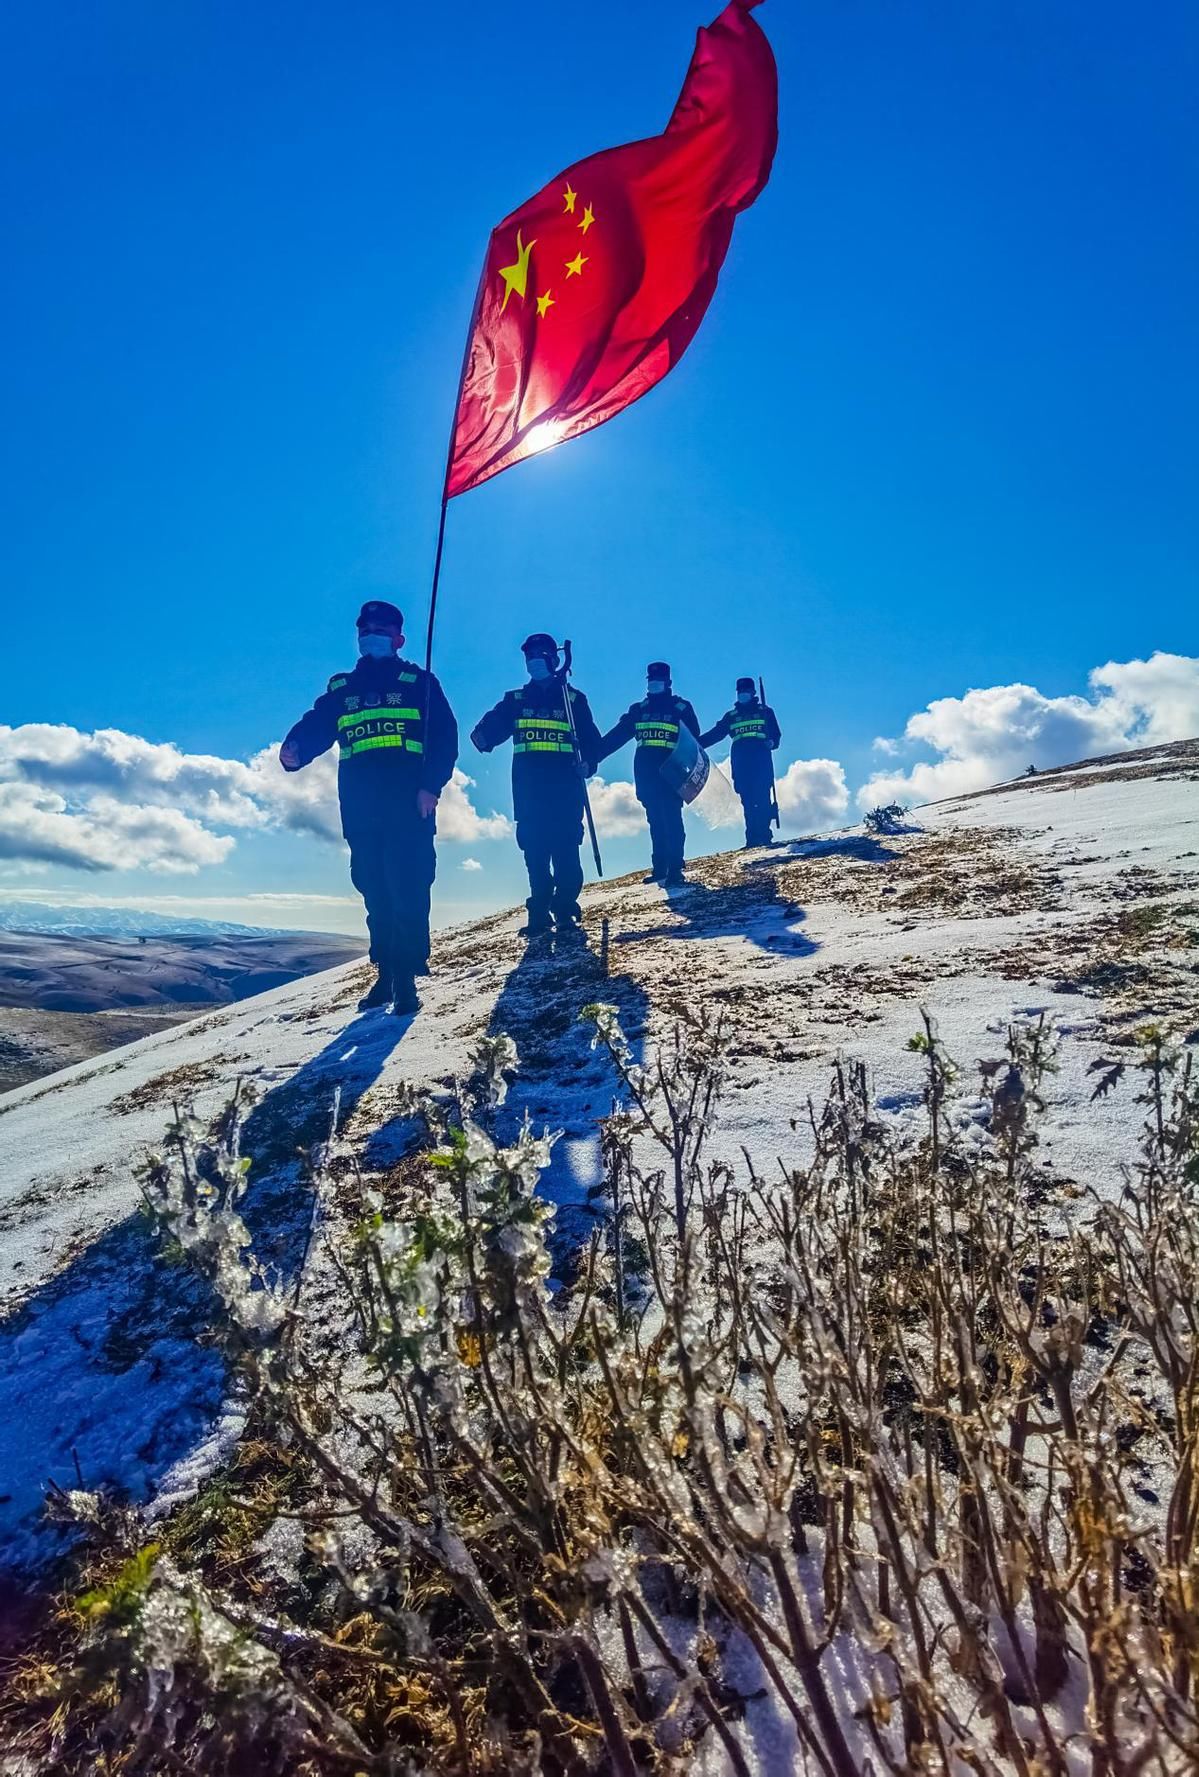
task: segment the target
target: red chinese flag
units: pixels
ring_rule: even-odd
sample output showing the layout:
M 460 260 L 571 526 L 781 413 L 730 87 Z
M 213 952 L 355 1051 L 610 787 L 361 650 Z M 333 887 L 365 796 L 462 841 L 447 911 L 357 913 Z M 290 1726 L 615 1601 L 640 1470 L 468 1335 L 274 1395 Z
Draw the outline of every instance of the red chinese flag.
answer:
M 663 134 L 593 155 L 571 167 L 493 230 L 483 273 L 447 472 L 446 496 L 462 493 L 521 460 L 612 418 L 658 382 L 681 357 L 704 316 L 729 245 L 735 216 L 751 204 L 767 182 L 777 139 L 777 74 L 769 43 L 749 13 L 758 0 L 732 0 L 712 26 L 701 30 L 678 103 Z

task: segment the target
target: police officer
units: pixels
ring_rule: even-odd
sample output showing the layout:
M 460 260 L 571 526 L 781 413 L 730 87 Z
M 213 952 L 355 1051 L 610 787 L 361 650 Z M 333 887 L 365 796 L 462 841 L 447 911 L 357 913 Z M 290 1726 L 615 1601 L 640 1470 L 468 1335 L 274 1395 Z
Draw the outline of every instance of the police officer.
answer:
M 513 744 L 512 783 L 517 842 L 525 858 L 530 885 L 524 934 L 532 938 L 556 929 L 561 934 L 577 928 L 581 916 L 578 898 L 582 887 L 583 795 L 584 774 L 593 771 L 600 737 L 585 695 L 564 681 L 557 645 L 550 636 L 536 632 L 522 644 L 528 683 L 507 693 L 479 722 L 471 734 L 472 743 L 484 754 L 511 738 Z M 573 742 L 565 698 L 569 699 L 578 749 Z
M 647 695 L 632 706 L 600 742 L 597 764 L 634 738 L 636 742 L 634 773 L 636 793 L 644 808 L 650 826 L 652 854 L 651 871 L 645 880 L 676 887 L 685 881 L 683 873 L 685 839 L 681 797 L 660 774 L 678 740 L 682 723 L 698 741 L 699 723 L 691 703 L 673 693 L 669 664 L 658 660 L 647 667 Z
M 434 843 L 437 801 L 454 768 L 458 745 L 457 724 L 437 678 L 399 657 L 404 641 L 402 612 L 392 603 L 375 599 L 364 604 L 357 620 L 359 660 L 350 672 L 335 674 L 311 710 L 290 730 L 279 752 L 284 770 L 297 771 L 325 752 L 336 739 L 339 745 L 338 787 L 343 832 L 350 849 L 350 878 L 365 901 L 372 959 L 378 977 L 358 1007 L 362 1011 L 392 1003 L 397 1014 L 419 1010 L 414 976 L 428 972 L 430 897 L 436 866 Z
M 772 844 L 771 821 L 774 807 L 772 753 L 780 744 L 781 734 L 774 711 L 757 696 L 754 679 L 744 676 L 736 681 L 736 703 L 700 740 L 705 748 L 724 738 L 732 736 L 731 761 L 734 786 L 742 802 L 746 827 L 746 849 Z

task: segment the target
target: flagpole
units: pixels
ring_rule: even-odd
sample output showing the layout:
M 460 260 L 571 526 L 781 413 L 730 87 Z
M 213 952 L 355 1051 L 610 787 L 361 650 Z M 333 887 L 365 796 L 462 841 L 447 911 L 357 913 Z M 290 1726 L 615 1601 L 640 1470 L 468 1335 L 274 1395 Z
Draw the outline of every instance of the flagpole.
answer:
M 448 503 L 448 496 L 443 485 L 432 580 L 426 639 L 425 662 L 426 677 L 431 673 L 433 642 L 439 583 L 443 555 Z
M 431 588 L 426 637 L 425 664 L 426 675 L 431 674 L 431 668 L 438 593 L 443 556 L 449 495 L 448 489 L 453 457 L 458 417 L 470 359 L 470 351 L 480 313 L 486 280 L 487 256 L 485 256 L 468 326 L 455 399 L 450 424 Z

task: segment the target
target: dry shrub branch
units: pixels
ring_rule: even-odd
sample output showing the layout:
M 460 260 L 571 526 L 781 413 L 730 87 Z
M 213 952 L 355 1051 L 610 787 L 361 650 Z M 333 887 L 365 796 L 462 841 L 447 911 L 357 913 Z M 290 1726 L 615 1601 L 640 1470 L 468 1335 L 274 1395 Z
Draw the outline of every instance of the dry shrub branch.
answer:
M 874 1111 L 862 1066 L 839 1062 L 824 1110 L 806 1112 L 811 1164 L 731 1167 L 710 1156 L 725 1055 L 720 1022 L 681 1018 L 648 1066 L 637 1065 L 611 1006 L 587 1014 L 621 1074 L 622 1098 L 602 1128 L 606 1189 L 593 1239 L 567 1283 L 555 1285 L 551 1206 L 537 1192 L 553 1139 L 527 1128 L 507 1147 L 492 1132 L 517 1055 L 506 1037 L 486 1041 L 474 1077 L 443 1097 L 414 1093 L 408 1109 L 424 1123 L 426 1160 L 397 1203 L 369 1188 L 337 1130 L 307 1157 L 322 1207 L 298 1298 L 256 1266 L 240 1214 L 242 1092 L 210 1129 L 182 1113 L 142 1181 L 163 1232 L 214 1284 L 218 1325 L 273 1478 L 256 1500 L 236 1473 L 220 1484 L 246 1535 L 215 1574 L 209 1549 L 163 1528 L 153 1543 L 90 1496 L 62 1497 L 57 1508 L 108 1525 L 107 1582 L 69 1606 L 74 1659 L 26 1678 L 10 1714 L 35 1760 L 64 1771 L 585 1773 L 687 1770 L 702 1742 L 712 1771 L 1125 1777 L 1193 1771 L 1199 1758 L 1199 1137 L 1191 1057 L 1146 1031 L 1140 1061 L 1144 1145 L 1118 1200 L 1055 1197 L 1036 1168 L 1036 1127 L 1052 1088 L 1053 1037 L 1043 1024 L 1020 1026 L 966 1087 L 926 1018 L 924 1122 L 914 1130 Z M 361 1208 L 354 1226 L 340 1214 L 349 1169 Z M 1129 1090 L 1112 1062 L 1095 1091 Z

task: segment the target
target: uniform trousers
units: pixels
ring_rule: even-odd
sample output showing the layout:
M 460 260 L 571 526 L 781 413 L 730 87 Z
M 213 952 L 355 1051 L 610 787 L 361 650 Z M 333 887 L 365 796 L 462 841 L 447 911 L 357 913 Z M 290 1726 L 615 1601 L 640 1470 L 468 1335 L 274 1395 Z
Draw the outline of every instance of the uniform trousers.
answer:
M 651 840 L 652 874 L 663 877 L 682 871 L 684 862 L 685 838 L 681 797 L 655 773 L 654 769 L 635 774 L 637 795 L 645 810 L 650 829 Z
M 532 924 L 545 923 L 551 912 L 560 925 L 580 916 L 579 897 L 584 880 L 580 851 L 583 839 L 583 817 L 574 798 L 567 802 L 547 797 L 541 804 L 517 817 L 516 840 L 524 856 L 531 890 L 526 903 Z
M 365 902 L 371 960 L 385 977 L 413 976 L 428 973 L 431 888 L 436 875 L 435 816 L 422 817 L 417 810 L 413 791 L 411 809 L 399 804 L 373 808 L 368 816 L 356 811 L 349 817 L 343 809 L 343 831 L 350 849 L 350 878 Z
M 758 772 L 735 778 L 735 787 L 742 803 L 745 822 L 747 848 L 769 844 L 771 839 L 772 799 L 772 778 Z

